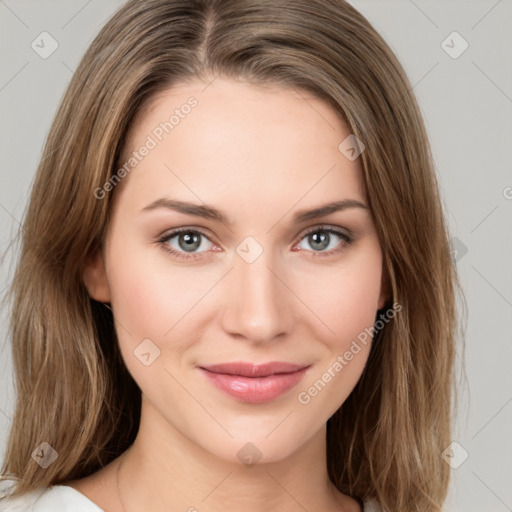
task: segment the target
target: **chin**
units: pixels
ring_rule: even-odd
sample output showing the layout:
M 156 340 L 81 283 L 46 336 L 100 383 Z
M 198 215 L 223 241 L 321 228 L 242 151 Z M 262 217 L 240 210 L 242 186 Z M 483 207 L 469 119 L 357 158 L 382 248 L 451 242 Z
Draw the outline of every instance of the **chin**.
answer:
M 238 429 L 227 427 L 233 438 L 227 435 L 215 436 L 205 434 L 210 442 L 204 443 L 205 437 L 201 436 L 202 440 L 201 445 L 203 449 L 220 458 L 232 463 L 236 463 L 251 466 L 255 464 L 268 464 L 283 461 L 302 449 L 311 442 L 317 432 L 325 437 L 325 430 L 312 425 L 309 431 L 304 431 L 304 423 L 300 432 L 297 431 L 297 422 L 292 419 L 293 413 L 283 421 L 288 413 L 283 413 L 278 419 L 267 423 L 263 426 L 247 425 L 243 428 L 239 425 Z M 288 428 L 283 424 L 289 421 Z

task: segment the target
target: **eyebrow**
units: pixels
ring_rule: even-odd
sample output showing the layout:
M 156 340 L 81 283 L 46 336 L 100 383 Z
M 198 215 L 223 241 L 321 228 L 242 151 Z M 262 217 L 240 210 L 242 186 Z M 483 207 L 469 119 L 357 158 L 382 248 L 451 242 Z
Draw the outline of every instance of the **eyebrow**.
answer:
M 203 204 L 203 205 L 162 197 L 154 201 L 142 209 L 140 213 L 151 211 L 161 208 L 169 209 L 181 213 L 218 221 L 227 225 L 233 224 L 226 215 L 214 207 Z M 297 224 L 314 219 L 329 215 L 336 212 L 354 208 L 359 208 L 369 210 L 368 206 L 357 200 L 353 199 L 345 199 L 343 200 L 329 203 L 312 209 L 302 210 L 295 213 L 293 217 L 293 222 Z

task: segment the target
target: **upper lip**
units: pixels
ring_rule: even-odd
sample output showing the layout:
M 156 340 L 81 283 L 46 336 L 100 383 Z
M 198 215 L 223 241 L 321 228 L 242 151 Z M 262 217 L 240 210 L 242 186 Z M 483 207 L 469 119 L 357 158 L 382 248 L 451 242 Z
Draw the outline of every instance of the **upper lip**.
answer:
M 276 374 L 288 373 L 292 373 L 307 367 L 310 365 L 287 363 L 289 362 L 271 362 L 257 365 L 249 362 L 234 362 L 205 366 L 201 366 L 202 369 L 215 373 L 248 377 L 264 377 Z

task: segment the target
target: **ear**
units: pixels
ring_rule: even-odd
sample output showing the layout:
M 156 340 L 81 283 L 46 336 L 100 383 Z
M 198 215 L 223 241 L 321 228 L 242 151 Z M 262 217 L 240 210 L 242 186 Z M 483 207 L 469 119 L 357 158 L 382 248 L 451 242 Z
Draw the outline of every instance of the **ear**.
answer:
M 106 303 L 110 303 L 110 290 L 108 285 L 102 251 L 98 249 L 92 257 L 90 257 L 82 273 L 83 281 L 88 291 L 90 297 L 100 302 Z

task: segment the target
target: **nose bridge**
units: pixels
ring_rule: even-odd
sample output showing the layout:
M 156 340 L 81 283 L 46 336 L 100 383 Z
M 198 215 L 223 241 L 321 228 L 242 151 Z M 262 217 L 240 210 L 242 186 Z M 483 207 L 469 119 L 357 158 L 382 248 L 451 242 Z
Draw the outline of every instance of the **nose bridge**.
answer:
M 289 326 L 290 308 L 283 306 L 286 302 L 283 286 L 271 270 L 275 265 L 272 248 L 265 249 L 252 237 L 248 237 L 237 246 L 234 258 L 234 268 L 229 277 L 226 292 L 225 310 L 223 318 L 225 330 L 234 335 L 239 335 L 251 340 L 261 342 L 268 341 L 287 330 Z

